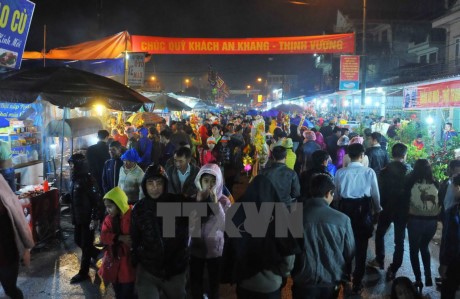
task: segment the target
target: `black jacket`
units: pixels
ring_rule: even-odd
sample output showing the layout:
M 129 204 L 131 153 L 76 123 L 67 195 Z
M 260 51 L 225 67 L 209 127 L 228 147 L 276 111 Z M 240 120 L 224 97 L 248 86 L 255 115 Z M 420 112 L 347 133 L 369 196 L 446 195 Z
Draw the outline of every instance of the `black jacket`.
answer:
M 280 200 L 288 205 L 297 200 L 300 195 L 300 185 L 298 176 L 294 170 L 288 168 L 284 163 L 273 162 L 269 168 L 264 168 L 261 173 L 263 175 L 267 177 L 271 182 L 280 196 Z
M 104 215 L 104 208 L 101 196 L 96 182 L 93 176 L 87 173 L 74 174 L 71 183 L 71 192 L 72 222 L 75 224 L 88 224 L 93 220 L 101 220 Z
M 132 213 L 130 233 L 132 240 L 132 259 L 135 264 L 139 263 L 147 271 L 158 278 L 168 279 L 173 276 L 184 272 L 187 268 L 189 256 L 189 243 L 188 218 L 184 217 L 175 217 L 175 236 L 169 238 L 163 236 L 163 218 L 158 216 L 157 210 L 159 202 L 184 202 L 184 197 L 180 195 L 165 193 L 159 199 L 155 200 L 148 197 L 142 199 L 135 204 Z
M 380 198 L 380 202 L 383 209 L 388 212 L 393 212 L 407 214 L 409 207 L 409 199 L 405 193 L 405 179 L 410 170 L 410 166 L 402 162 L 396 161 L 392 161 L 382 170 L 378 176 Z
M 100 140 L 98 143 L 89 147 L 86 154 L 86 159 L 87 157 L 90 172 L 95 178 L 99 188 L 99 190 L 102 190 L 102 177 L 104 165 L 106 161 L 110 159 L 109 148 L 106 142 Z
M 103 170 L 102 181 L 102 190 L 105 195 L 108 192 L 113 188 L 118 185 L 119 177 L 120 170 L 123 165 L 123 161 L 119 158 L 117 159 L 110 159 L 105 162 Z
M 369 167 L 373 169 L 378 176 L 380 172 L 389 162 L 389 157 L 387 152 L 383 147 L 379 146 L 373 146 L 369 148 L 368 148 L 365 153 L 368 157 L 369 161 Z

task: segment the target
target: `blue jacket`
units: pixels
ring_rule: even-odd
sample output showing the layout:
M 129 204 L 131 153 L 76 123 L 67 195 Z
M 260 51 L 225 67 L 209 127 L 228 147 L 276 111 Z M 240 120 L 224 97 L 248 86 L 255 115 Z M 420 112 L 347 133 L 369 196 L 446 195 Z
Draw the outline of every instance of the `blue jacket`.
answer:
M 147 137 L 143 137 L 139 139 L 138 152 L 139 156 L 141 157 L 141 161 L 139 164 L 142 169 L 144 169 L 152 163 L 152 160 L 151 155 L 153 146 L 151 145 L 153 144 L 151 140 Z
M 120 169 L 123 165 L 123 161 L 119 158 L 117 159 L 110 159 L 105 162 L 102 175 L 102 183 L 103 193 L 105 194 L 113 188 L 118 185 Z

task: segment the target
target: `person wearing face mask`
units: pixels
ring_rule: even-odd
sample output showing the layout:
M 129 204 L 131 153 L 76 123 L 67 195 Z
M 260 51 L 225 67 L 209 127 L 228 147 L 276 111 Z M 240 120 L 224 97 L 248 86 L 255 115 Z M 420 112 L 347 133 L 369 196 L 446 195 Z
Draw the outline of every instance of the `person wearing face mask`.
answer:
M 168 298 L 182 299 L 186 297 L 186 271 L 189 259 L 189 222 L 187 217 L 174 217 L 172 236 L 166 236 L 163 228 L 168 228 L 170 223 L 165 223 L 165 218 L 158 215 L 164 204 L 181 203 L 186 199 L 183 195 L 168 193 L 168 177 L 163 167 L 159 165 L 151 165 L 147 169 L 142 180 L 142 189 L 145 196 L 135 204 L 132 212 L 130 233 L 132 243 L 131 256 L 133 263 L 136 267 L 136 286 L 139 299 L 150 298 L 160 298 L 160 291 Z
M 136 203 L 139 199 L 144 197 L 143 191 L 141 187 L 142 177 L 143 179 L 144 174 L 143 170 L 136 164 L 142 161 L 135 149 L 131 149 L 122 154 L 121 159 L 125 165 L 120 169 L 118 185 L 126 194 L 128 197 L 128 203 L 132 204 Z
M 197 299 L 203 298 L 204 292 L 204 270 L 207 269 L 209 291 L 206 296 L 210 299 L 219 299 L 219 286 L 221 270 L 221 259 L 224 243 L 225 217 L 225 213 L 230 206 L 230 201 L 223 193 L 223 178 L 221 170 L 217 164 L 207 164 L 202 167 L 197 175 L 194 183 L 199 191 L 197 195 L 197 201 L 201 202 L 205 202 L 213 206 L 212 211 L 208 211 L 207 216 L 201 222 L 202 226 L 195 226 L 196 230 L 192 231 L 190 270 L 190 278 L 192 298 Z

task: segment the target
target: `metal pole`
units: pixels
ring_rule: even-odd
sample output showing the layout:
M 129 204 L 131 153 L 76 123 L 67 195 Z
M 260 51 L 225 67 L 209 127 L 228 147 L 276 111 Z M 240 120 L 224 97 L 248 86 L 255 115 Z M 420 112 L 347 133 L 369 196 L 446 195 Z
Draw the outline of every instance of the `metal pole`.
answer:
M 43 67 L 46 67 L 46 23 L 44 26 L 43 46 Z
M 60 175 L 60 190 L 62 195 L 63 185 L 62 187 L 63 179 L 63 170 L 64 152 L 64 145 L 65 127 L 66 109 L 68 108 L 64 107 L 63 109 L 62 128 L 62 135 L 61 148 Z
M 367 69 L 366 48 L 366 16 L 367 4 L 367 0 L 363 0 L 363 21 L 362 34 L 363 34 L 362 39 L 362 43 L 361 64 L 362 71 L 361 96 L 361 105 L 362 109 L 365 104 L 366 92 L 366 75 Z

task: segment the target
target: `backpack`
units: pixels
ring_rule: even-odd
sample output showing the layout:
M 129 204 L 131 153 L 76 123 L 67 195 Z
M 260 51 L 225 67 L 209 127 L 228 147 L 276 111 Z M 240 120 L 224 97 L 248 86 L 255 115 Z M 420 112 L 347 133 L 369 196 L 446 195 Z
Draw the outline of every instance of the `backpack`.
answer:
M 411 189 L 410 202 L 409 214 L 416 216 L 431 216 L 435 217 L 439 215 L 442 207 L 442 204 L 439 199 L 438 195 L 438 191 L 437 187 L 433 184 L 426 183 L 424 182 L 422 183 L 416 182 Z

